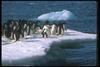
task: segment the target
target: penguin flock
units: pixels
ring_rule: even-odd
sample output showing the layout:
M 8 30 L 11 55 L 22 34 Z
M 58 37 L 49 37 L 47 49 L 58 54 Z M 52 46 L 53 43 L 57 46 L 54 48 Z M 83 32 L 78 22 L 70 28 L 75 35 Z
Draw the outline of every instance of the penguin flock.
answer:
M 65 27 L 64 23 L 54 23 L 50 25 L 49 22 L 50 21 L 46 21 L 44 25 L 43 24 L 42 22 L 38 21 L 39 20 L 35 21 L 37 20 L 33 21 L 35 20 L 29 20 L 21 19 L 17 20 L 9 19 L 11 20 L 7 20 L 5 24 L 4 22 L 2 25 L 2 30 L 1 28 L 2 32 L 2 36 L 6 36 L 5 37 L 15 41 L 17 41 L 21 38 L 23 38 L 28 35 L 35 34 L 33 33 L 37 32 L 37 30 L 41 29 L 41 36 L 42 34 L 44 38 L 44 36 L 48 37 L 50 35 L 57 35 L 64 34 Z M 40 26 L 39 23 L 39 22 L 40 22 Z M 48 33 L 49 31 L 49 35 Z

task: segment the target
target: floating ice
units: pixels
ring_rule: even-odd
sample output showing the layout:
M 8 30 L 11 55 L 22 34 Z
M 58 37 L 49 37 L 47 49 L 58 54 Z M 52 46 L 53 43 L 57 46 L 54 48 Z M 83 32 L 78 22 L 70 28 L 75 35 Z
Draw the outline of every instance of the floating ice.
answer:
M 90 41 L 95 41 L 96 39 L 96 34 L 92 34 L 84 33 L 72 30 L 69 30 L 68 28 L 67 33 L 65 30 L 65 34 L 62 36 L 52 36 L 51 38 L 51 36 L 48 38 L 43 38 L 37 37 L 37 38 L 35 37 L 34 39 L 34 36 L 27 36 L 28 39 L 24 39 L 20 41 L 14 42 L 16 43 L 11 43 L 6 45 L 2 45 L 2 65 L 11 65 L 9 66 L 14 65 L 37 65 L 51 61 L 59 59 L 65 59 L 64 51 L 58 46 L 61 45 L 64 43 L 66 44 L 63 45 L 68 45 L 67 43 L 78 43 Z M 3 41 L 4 42 L 5 42 L 3 38 L 2 37 Z
M 66 20 L 75 19 L 76 18 L 74 14 L 71 12 L 67 10 L 62 10 L 64 11 L 53 12 L 41 15 L 38 17 L 38 20 L 43 20 L 43 21 L 47 20 L 52 21 L 57 21 Z

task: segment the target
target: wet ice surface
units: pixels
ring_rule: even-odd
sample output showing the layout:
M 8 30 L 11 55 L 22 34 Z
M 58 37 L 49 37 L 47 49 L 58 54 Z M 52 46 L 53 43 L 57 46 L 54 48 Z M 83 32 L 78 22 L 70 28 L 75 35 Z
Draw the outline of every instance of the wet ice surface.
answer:
M 66 30 L 65 33 L 62 37 L 62 35 L 58 36 L 51 36 L 48 38 L 43 38 L 39 35 L 35 35 L 35 34 L 31 36 L 27 36 L 23 39 L 22 39 L 19 41 L 13 43 L 8 40 L 9 39 L 2 38 L 2 65 L 38 65 L 36 66 L 41 65 L 46 65 L 52 62 L 56 64 L 52 64 L 55 65 L 57 64 L 57 61 L 62 60 L 63 62 L 60 62 L 61 64 L 65 62 L 64 61 L 64 59 L 67 64 L 69 62 L 65 60 L 69 60 L 74 63 L 75 63 L 75 61 L 74 59 L 80 60 L 78 61 L 77 62 L 81 61 L 82 57 L 78 56 L 84 51 L 82 50 L 87 50 L 87 48 L 82 49 L 78 50 L 80 49 L 67 49 L 67 47 L 71 47 L 75 45 L 79 47 L 79 45 L 78 44 L 91 41 L 95 41 L 96 39 L 96 34 L 85 34 L 77 31 L 71 30 L 68 29 L 66 33 Z M 84 52 L 83 55 L 87 56 L 89 55 L 85 55 L 89 52 Z M 92 56 L 91 54 L 91 57 L 92 58 L 95 58 L 93 57 Z M 71 45 L 72 43 L 72 46 L 67 46 L 70 45 Z M 76 57 L 73 56 L 75 56 L 76 54 Z M 66 47 L 66 51 L 65 49 Z M 71 54 L 72 56 L 70 56 Z M 83 60 L 82 62 L 84 62 Z

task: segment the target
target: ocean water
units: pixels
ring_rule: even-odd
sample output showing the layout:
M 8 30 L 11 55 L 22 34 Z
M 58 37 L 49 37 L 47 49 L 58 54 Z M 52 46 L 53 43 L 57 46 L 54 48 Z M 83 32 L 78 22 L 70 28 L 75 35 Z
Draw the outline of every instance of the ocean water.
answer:
M 66 10 L 68 10 L 74 13 L 77 17 L 78 18 L 74 21 L 69 22 L 67 23 L 67 27 L 71 29 L 83 32 L 96 33 L 97 33 L 97 24 L 96 26 L 97 18 L 97 5 L 96 1 L 26 1 L 28 2 L 24 1 L 2 1 L 2 23 L 6 22 L 7 19 L 31 19 L 36 18 L 42 14 L 48 13 L 51 12 Z M 64 48 L 61 49 L 65 50 L 66 54 L 66 61 L 65 65 L 67 63 L 72 64 L 85 65 L 85 66 L 89 65 L 90 67 L 90 65 L 95 66 L 96 64 L 96 41 L 94 42 L 92 42 L 81 44 L 81 46 L 74 47 L 72 46 Z M 61 64 L 64 62 L 58 61 L 60 62 L 56 61 L 57 62 L 59 63 L 57 64 Z M 49 66 L 49 63 L 48 64 Z

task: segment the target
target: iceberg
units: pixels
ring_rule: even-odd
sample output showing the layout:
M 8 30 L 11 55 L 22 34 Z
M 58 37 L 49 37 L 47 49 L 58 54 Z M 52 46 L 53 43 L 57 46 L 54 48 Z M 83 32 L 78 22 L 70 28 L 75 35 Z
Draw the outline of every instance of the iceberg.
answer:
M 71 12 L 67 10 L 63 10 L 63 11 L 52 12 L 45 14 L 41 15 L 36 19 L 44 21 L 46 20 L 53 21 L 59 21 L 63 20 L 63 21 L 67 20 L 71 20 L 76 18 L 76 16 Z
M 5 66 L 10 66 L 14 65 L 16 66 L 21 65 L 28 66 L 33 65 L 37 65 L 37 66 L 45 63 L 51 61 L 61 59 L 65 59 L 65 54 L 63 50 L 58 46 L 61 45 L 64 43 L 64 46 L 69 45 L 66 43 L 73 43 L 73 44 L 77 43 L 81 43 L 95 41 L 96 39 L 96 34 L 92 34 L 79 32 L 74 30 L 68 29 L 67 32 L 66 30 L 64 35 L 57 36 L 53 35 L 55 36 L 51 36 L 48 38 L 42 38 L 42 37 L 38 35 L 34 35 L 28 36 L 25 38 L 19 41 L 12 43 L 5 44 L 4 42 L 6 42 L 3 40 L 8 40 L 2 37 L 2 41 L 3 39 L 2 44 L 3 44 L 2 47 L 2 65 Z

